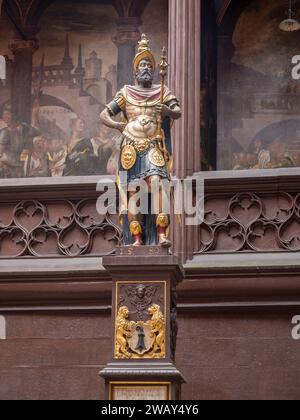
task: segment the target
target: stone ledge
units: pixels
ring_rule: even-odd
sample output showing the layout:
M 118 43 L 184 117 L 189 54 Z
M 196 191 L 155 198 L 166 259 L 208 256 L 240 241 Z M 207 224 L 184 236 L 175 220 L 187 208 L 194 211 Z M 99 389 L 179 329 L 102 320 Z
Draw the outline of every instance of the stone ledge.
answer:
M 282 269 L 283 271 L 290 270 L 300 270 L 300 263 L 299 252 L 295 253 L 287 252 L 274 252 L 272 253 L 252 253 L 208 254 L 198 255 L 183 265 L 188 277 L 191 273 L 200 274 L 209 270 L 210 272 L 222 270 L 227 271 L 263 270 Z M 87 273 L 96 274 L 102 277 L 108 277 L 103 266 L 103 258 L 87 256 L 88 257 L 30 258 L 4 259 L 0 259 L 0 279 L 7 276 L 11 277 L 17 275 L 21 274 L 25 276 L 32 275 L 40 275 L 47 276 L 54 273 L 59 274 L 75 275 Z M 114 255 L 106 258 L 113 259 Z
M 7 276 L 10 277 L 22 274 L 24 276 L 32 275 L 36 276 L 40 275 L 44 276 L 48 276 L 52 274 L 65 274 L 71 276 L 75 274 L 76 275 L 87 273 L 93 273 L 97 274 L 105 272 L 105 270 L 102 264 L 102 257 L 88 257 L 78 257 L 40 258 L 32 258 L 0 259 L 0 279 Z
M 267 270 L 280 269 L 285 270 L 289 269 L 294 270 L 300 270 L 300 258 L 298 259 L 299 252 L 279 252 L 257 253 L 244 253 L 240 252 L 238 253 L 219 254 L 215 253 L 197 255 L 191 260 L 187 261 L 184 267 L 187 273 L 198 272 L 203 272 L 207 270 L 239 271 L 252 270 Z
M 268 310 L 295 309 L 300 307 L 300 263 L 294 254 L 286 253 L 276 254 L 252 254 L 208 255 L 199 256 L 185 265 L 185 278 L 178 288 L 178 301 L 181 311 L 189 311 L 254 310 Z M 97 257 L 82 257 L 80 258 L 63 258 L 0 260 L 0 312 L 33 312 L 56 311 L 91 312 L 108 311 L 111 304 L 111 278 L 102 265 L 102 259 Z

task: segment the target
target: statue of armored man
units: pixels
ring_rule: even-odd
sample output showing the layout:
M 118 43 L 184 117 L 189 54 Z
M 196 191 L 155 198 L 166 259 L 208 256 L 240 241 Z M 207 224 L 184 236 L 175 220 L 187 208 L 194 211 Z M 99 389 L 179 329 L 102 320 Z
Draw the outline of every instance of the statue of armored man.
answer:
M 170 171 L 172 160 L 171 129 L 172 121 L 181 118 L 181 110 L 177 99 L 164 83 L 167 72 L 167 53 L 164 47 L 160 65 L 161 85 L 154 85 L 153 83 L 156 66 L 155 58 L 149 47 L 149 40 L 143 34 L 133 64 L 135 86 L 126 85 L 118 92 L 113 100 L 100 115 L 101 121 L 108 127 L 119 130 L 122 134 L 121 150 L 119 162 L 119 172 L 127 174 L 126 185 L 142 180 L 146 181 L 148 186 L 147 193 L 152 193 L 151 188 L 154 184 L 158 185 L 161 180 L 170 180 Z M 170 248 L 171 244 L 168 235 L 170 220 L 170 215 L 163 211 L 164 188 L 159 188 L 156 199 L 159 204 L 156 214 L 144 215 L 123 207 L 120 202 L 121 216 L 124 229 L 124 244 L 136 246 L 147 245 L 159 245 Z M 124 202 L 134 195 L 137 191 L 129 191 Z M 119 184 L 121 198 L 124 178 Z M 121 114 L 121 122 L 114 119 L 118 114 Z

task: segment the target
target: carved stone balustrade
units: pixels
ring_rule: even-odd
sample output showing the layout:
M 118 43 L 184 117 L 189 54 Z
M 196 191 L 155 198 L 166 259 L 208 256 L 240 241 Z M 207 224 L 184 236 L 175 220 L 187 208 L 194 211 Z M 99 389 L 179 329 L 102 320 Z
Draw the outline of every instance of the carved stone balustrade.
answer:
M 92 181 L 83 182 L 76 178 L 55 180 L 51 179 L 41 179 L 37 180 L 31 179 L 17 181 L 13 194 L 9 187 L 14 181 L 1 181 L 0 221 L 0 258 L 35 257 L 63 256 L 70 257 L 93 255 L 101 256 L 113 254 L 117 245 L 121 243 L 122 233 L 118 220 L 118 215 L 109 215 L 103 216 L 97 213 L 96 202 L 101 193 L 96 192 L 98 177 Z
M 100 177 L 87 177 L 85 178 L 56 178 L 8 180 L 2 180 L 0 187 L 0 258 L 37 257 L 69 257 L 113 255 L 122 238 L 122 229 L 119 224 L 118 215 L 100 216 L 96 209 L 96 202 L 101 193 L 95 190 Z M 256 171 L 201 173 L 205 178 L 205 218 L 194 245 L 194 255 L 215 253 L 268 252 L 293 252 L 300 251 L 300 174 L 298 169 L 282 169 L 269 171 Z M 176 250 L 185 244 L 175 243 Z

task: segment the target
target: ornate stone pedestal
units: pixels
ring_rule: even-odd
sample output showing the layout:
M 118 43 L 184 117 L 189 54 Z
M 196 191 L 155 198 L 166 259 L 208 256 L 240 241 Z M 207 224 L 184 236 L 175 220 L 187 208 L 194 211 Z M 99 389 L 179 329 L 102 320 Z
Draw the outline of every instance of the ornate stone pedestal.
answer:
M 104 258 L 103 265 L 112 276 L 113 284 L 113 348 L 112 361 L 100 374 L 106 381 L 106 395 L 108 400 L 180 400 L 180 389 L 184 379 L 174 365 L 175 359 L 177 330 L 176 309 L 176 287 L 183 278 L 182 268 L 177 257 L 169 255 L 168 250 L 155 245 L 154 247 L 122 247 L 117 250 L 117 256 Z

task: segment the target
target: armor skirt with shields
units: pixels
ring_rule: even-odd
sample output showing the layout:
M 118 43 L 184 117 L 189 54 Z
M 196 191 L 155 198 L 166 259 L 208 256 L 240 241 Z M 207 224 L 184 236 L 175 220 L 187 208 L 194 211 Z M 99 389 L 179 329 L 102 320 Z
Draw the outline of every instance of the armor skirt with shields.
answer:
M 162 179 L 169 179 L 169 174 L 163 154 L 157 146 L 156 141 L 150 142 L 146 146 L 146 150 L 142 150 L 143 148 L 140 144 L 136 144 L 124 136 L 121 147 L 121 151 L 119 163 L 119 176 L 121 171 L 123 172 L 122 176 L 120 178 L 120 189 L 125 183 L 129 184 L 153 176 L 158 176 Z M 151 213 L 151 195 L 149 195 L 148 204 L 149 202 L 149 214 L 143 218 L 142 226 L 143 236 L 142 240 L 145 245 L 157 245 L 157 234 L 156 219 L 157 215 Z M 124 245 L 130 245 L 134 243 L 133 238 L 130 232 L 129 223 L 127 214 L 123 214 L 122 219 L 124 231 Z M 126 174 L 124 178 L 124 171 Z
M 127 171 L 127 177 L 126 182 L 128 183 L 136 181 L 136 180 L 145 179 L 151 176 L 159 176 L 163 179 L 168 179 L 169 177 L 166 163 L 163 155 L 155 141 L 146 140 L 138 142 L 133 142 L 124 136 L 121 147 L 121 151 L 119 165 L 119 171 Z

